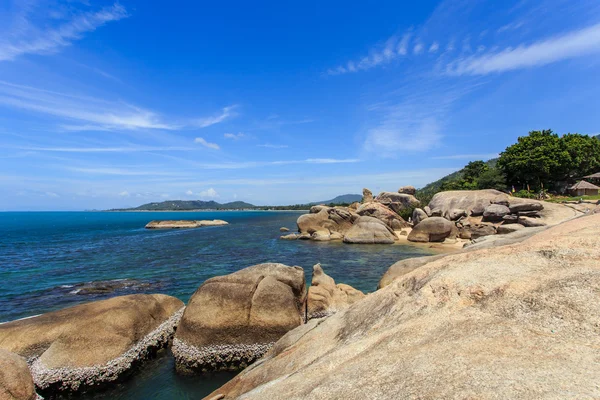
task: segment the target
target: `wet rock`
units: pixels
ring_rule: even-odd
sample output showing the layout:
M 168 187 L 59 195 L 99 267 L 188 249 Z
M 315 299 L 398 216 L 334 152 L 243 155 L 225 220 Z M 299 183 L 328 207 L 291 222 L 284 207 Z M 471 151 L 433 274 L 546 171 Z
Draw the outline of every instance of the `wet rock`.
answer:
M 267 263 L 252 266 L 228 275 L 214 277 L 203 283 L 190 299 L 174 339 L 172 350 L 175 357 L 177 370 L 183 373 L 190 373 L 213 370 L 231 370 L 243 368 L 260 357 L 285 333 L 302 324 L 304 320 L 304 303 L 306 299 L 304 272 L 301 267 L 289 267 L 283 264 Z
M 149 357 L 153 356 L 157 350 L 166 346 L 171 338 L 183 311 L 184 304 L 174 297 L 157 294 L 150 295 L 136 294 L 92 302 L 29 318 L 0 324 L 0 348 L 16 353 L 30 360 L 33 379 L 42 395 L 65 391 L 77 391 L 113 382 Z

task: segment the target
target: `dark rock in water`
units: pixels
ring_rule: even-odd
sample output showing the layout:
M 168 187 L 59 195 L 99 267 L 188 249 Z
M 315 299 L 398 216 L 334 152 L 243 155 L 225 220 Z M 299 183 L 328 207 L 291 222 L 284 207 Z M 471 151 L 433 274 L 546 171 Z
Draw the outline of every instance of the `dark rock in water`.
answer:
M 117 280 L 97 281 L 76 284 L 69 288 L 69 294 L 84 295 L 108 294 L 120 291 L 142 291 L 147 290 L 156 286 L 148 282 L 141 281 L 130 279 L 121 279 Z

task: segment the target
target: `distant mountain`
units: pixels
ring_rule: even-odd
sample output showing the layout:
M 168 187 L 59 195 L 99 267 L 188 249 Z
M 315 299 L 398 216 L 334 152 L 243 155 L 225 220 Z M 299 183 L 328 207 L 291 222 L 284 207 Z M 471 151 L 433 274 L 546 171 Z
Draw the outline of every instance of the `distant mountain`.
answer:
M 331 204 L 350 204 L 354 202 L 360 202 L 362 199 L 362 195 L 356 194 L 343 194 L 345 195 L 340 195 L 330 200 L 322 201 L 318 202 L 308 203 L 308 205 Z
M 170 200 L 168 201 L 148 203 L 134 208 L 120 209 L 112 211 L 179 211 L 202 210 L 229 209 L 227 210 L 238 209 L 253 209 L 257 207 L 245 202 L 239 201 L 231 202 L 222 204 L 214 201 L 186 200 Z
M 598 135 L 594 136 L 599 140 L 600 140 L 600 134 Z

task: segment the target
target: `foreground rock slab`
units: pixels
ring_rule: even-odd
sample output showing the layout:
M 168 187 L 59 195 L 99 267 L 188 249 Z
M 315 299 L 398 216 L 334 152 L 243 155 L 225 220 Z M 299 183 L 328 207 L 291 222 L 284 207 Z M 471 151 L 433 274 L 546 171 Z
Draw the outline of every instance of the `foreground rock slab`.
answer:
M 307 314 L 308 319 L 320 318 L 328 316 L 347 308 L 352 304 L 364 298 L 364 293 L 346 284 L 336 284 L 333 278 L 326 274 L 319 263 L 313 266 L 313 274 L 311 284 L 308 291 L 307 304 Z
M 172 347 L 178 371 L 185 374 L 213 370 L 233 370 L 243 368 L 262 356 L 281 336 L 303 323 L 306 295 L 304 271 L 301 267 L 289 267 L 282 264 L 269 263 L 252 266 L 228 275 L 211 278 L 201 285 L 191 298 L 180 323 Z
M 167 345 L 182 314 L 184 305 L 180 300 L 170 296 L 158 294 L 149 295 L 138 294 L 117 297 L 106 300 L 88 303 L 26 319 L 0 324 L 0 348 L 16 353 L 30 360 L 34 382 L 43 395 L 60 391 L 77 391 L 115 381 L 145 359 L 153 355 L 155 351 Z
M 172 229 L 195 228 L 209 226 L 219 226 L 228 225 L 228 222 L 221 220 L 153 220 L 144 227 L 147 229 Z
M 600 375 L 598 321 L 600 311 L 600 215 L 575 219 L 545 230 L 518 244 L 449 255 L 421 266 L 395 280 L 391 284 L 329 318 L 311 321 L 285 335 L 263 359 L 208 396 L 223 399 L 390 399 L 394 398 L 415 399 L 469 398 L 486 399 L 533 399 L 600 398 L 598 379 Z
M 5 350 L 0 350 L 0 400 L 33 400 L 37 399 L 37 395 L 32 377 L 25 359 L 15 354 Z

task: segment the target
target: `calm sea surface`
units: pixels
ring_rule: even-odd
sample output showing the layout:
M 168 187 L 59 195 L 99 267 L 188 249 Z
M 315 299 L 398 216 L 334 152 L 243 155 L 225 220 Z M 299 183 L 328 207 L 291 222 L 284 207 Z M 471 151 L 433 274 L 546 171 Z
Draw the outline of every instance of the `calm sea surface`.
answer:
M 298 212 L 241 211 L 237 212 L 155 212 L 123 213 L 93 212 L 0 212 L 0 322 L 35 315 L 85 302 L 134 293 L 163 293 L 175 296 L 186 302 L 200 284 L 210 277 L 227 274 L 258 263 L 275 262 L 304 267 L 309 283 L 313 264 L 321 263 L 325 271 L 339 283 L 345 283 L 366 292 L 374 291 L 381 276 L 390 265 L 401 259 L 429 254 L 426 249 L 397 245 L 347 245 L 340 242 L 279 241 L 279 228 L 283 226 L 295 231 Z M 87 399 L 198 399 L 225 383 L 233 375 L 223 374 L 190 378 L 176 376 L 172 358 L 167 354 L 149 363 L 135 376 L 107 391 L 81 397 Z M 152 219 L 224 219 L 231 225 L 220 227 L 207 227 L 189 230 L 145 230 L 144 225 Z M 84 282 L 131 279 L 133 284 L 110 293 L 82 294 L 77 290 Z

